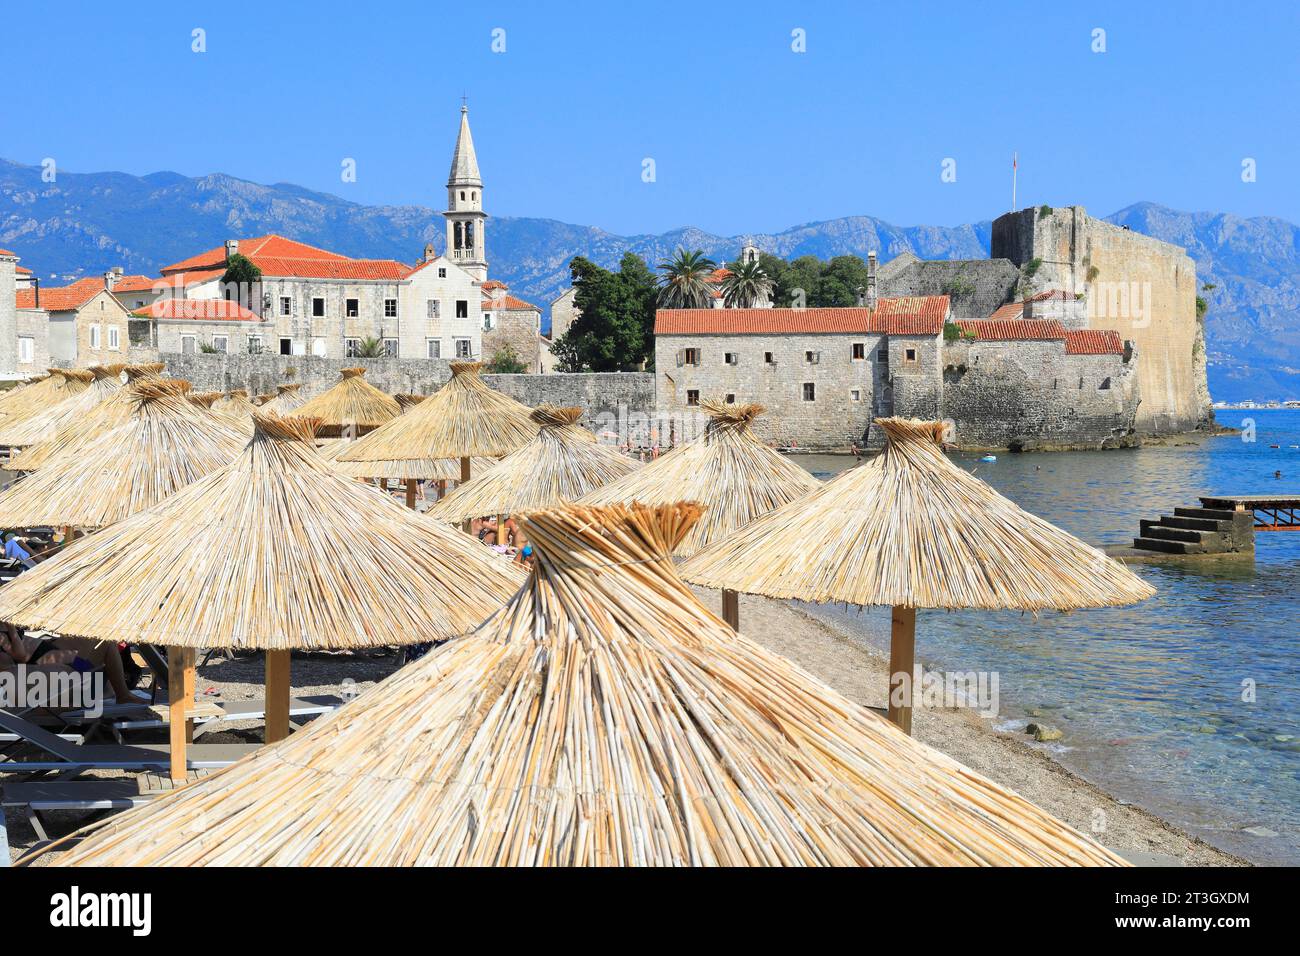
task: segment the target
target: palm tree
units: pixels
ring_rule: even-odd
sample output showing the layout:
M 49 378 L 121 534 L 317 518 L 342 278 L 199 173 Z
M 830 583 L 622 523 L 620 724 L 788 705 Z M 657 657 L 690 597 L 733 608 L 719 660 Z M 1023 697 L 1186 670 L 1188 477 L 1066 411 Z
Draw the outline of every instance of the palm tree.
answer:
M 702 250 L 687 251 L 679 248 L 671 260 L 660 263 L 658 267 L 661 273 L 657 280 L 659 285 L 658 304 L 661 308 L 709 308 L 714 285 L 709 281 L 717 265 L 703 254 Z
M 383 341 L 374 337 L 366 337 L 361 339 L 356 350 L 356 357 L 365 358 L 377 358 L 384 357 L 386 353 Z
M 753 308 L 769 300 L 773 284 L 758 261 L 744 261 L 731 266 L 729 273 L 723 280 L 721 286 L 725 308 Z

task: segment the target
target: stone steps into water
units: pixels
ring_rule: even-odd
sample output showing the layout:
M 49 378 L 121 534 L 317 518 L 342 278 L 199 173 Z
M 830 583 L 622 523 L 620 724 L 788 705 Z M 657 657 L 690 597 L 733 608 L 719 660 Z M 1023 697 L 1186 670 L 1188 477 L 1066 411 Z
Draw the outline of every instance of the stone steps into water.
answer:
M 1252 512 L 1190 507 L 1176 507 L 1173 515 L 1163 515 L 1157 520 L 1141 519 L 1139 536 L 1134 539 L 1133 548 L 1142 551 L 1181 555 L 1212 554 L 1227 554 L 1239 552 L 1253 552 L 1254 546 L 1253 517 Z

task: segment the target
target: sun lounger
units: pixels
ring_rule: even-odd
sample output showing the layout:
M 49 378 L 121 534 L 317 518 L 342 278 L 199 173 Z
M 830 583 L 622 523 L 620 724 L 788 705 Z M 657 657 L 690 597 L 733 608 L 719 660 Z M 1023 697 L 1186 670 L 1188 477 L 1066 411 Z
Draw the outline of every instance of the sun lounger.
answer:
M 65 712 L 59 716 L 70 726 L 107 725 L 119 740 L 122 731 L 159 728 L 166 726 L 165 722 L 152 711 L 146 702 L 139 705 L 106 705 L 102 716 L 96 717 L 84 711 Z M 221 713 L 209 716 L 195 716 L 195 739 L 205 733 L 219 729 L 222 724 L 245 720 L 261 720 L 265 718 L 265 699 L 251 699 L 236 701 L 214 701 Z M 289 713 L 292 725 L 296 729 L 301 725 L 292 719 L 317 716 L 329 713 L 341 706 L 342 700 L 334 696 L 322 695 L 291 699 Z
M 23 813 L 42 844 L 49 841 L 42 813 L 50 811 L 80 811 L 101 813 L 112 810 L 128 809 L 150 800 L 163 791 L 142 792 L 138 778 L 66 780 L 46 780 L 4 784 L 0 796 L 0 807 L 5 810 L 16 809 Z
M 147 770 L 169 770 L 169 748 L 165 745 L 117 745 L 77 744 L 0 708 L 0 730 L 15 734 L 21 739 L 20 745 L 27 745 L 38 752 L 30 755 L 0 754 L 0 773 L 80 772 L 91 769 Z M 187 747 L 187 766 L 191 769 L 214 769 L 226 766 L 259 749 L 257 745 L 218 745 L 204 744 Z

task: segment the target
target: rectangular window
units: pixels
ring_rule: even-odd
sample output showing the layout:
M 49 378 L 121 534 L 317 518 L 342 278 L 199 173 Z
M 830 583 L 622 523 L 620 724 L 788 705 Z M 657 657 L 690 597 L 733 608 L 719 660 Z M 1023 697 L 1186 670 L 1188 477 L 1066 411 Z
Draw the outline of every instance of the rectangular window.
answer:
M 92 324 L 89 329 L 89 347 L 92 349 L 97 349 L 101 347 L 101 326 L 98 324 Z
M 108 348 L 115 351 L 120 350 L 120 329 L 116 326 L 110 326 L 107 331 L 108 344 Z
M 443 279 L 447 278 L 447 271 L 445 267 L 438 267 L 438 278 Z
M 688 389 L 686 393 L 686 402 L 687 406 L 698 406 L 699 402 L 699 390 L 693 389 Z
M 467 338 L 457 338 L 455 341 L 455 351 L 457 359 L 467 359 L 472 358 L 471 346 L 472 344 L 471 340 Z
M 18 342 L 18 353 L 20 363 L 26 364 L 30 364 L 34 362 L 34 337 L 19 337 Z
M 427 300 L 427 301 L 427 317 L 436 319 L 440 317 L 440 300 L 432 299 Z
M 905 351 L 905 361 L 910 363 L 912 362 L 916 362 L 917 358 L 917 352 L 915 348 L 907 348 Z
M 456 318 L 468 318 L 468 300 L 456 300 Z
M 776 365 L 777 363 L 773 352 L 764 352 L 764 360 L 765 364 L 770 365 Z
M 484 331 L 491 331 L 493 327 L 493 320 L 492 313 L 484 313 L 483 318 L 483 327 Z
M 728 352 L 724 354 L 724 363 L 733 366 L 738 365 L 738 353 Z
M 865 360 L 865 343 L 853 343 L 851 356 L 853 360 Z
M 325 299 L 322 297 L 313 297 L 312 302 L 312 317 L 321 317 L 325 316 Z
M 398 340 L 395 338 L 385 338 L 383 341 L 384 354 L 388 357 L 396 358 L 398 355 Z
M 359 356 L 360 350 L 360 340 L 357 338 L 347 338 L 345 341 L 345 355 L 349 358 L 354 358 Z
M 877 353 L 877 360 L 883 363 L 888 363 L 888 353 L 886 348 L 880 348 Z
M 292 340 L 289 338 L 279 338 L 279 354 L 284 355 L 292 355 Z
M 322 337 L 317 337 L 312 339 L 312 354 L 317 357 L 326 357 L 327 351 L 326 340 Z
M 345 300 L 345 316 L 354 318 L 359 316 L 359 299 L 355 298 L 349 298 Z
M 699 349 L 695 348 L 688 348 L 684 350 L 684 365 L 697 366 L 699 363 Z
M 431 338 L 426 340 L 427 352 L 427 358 L 432 359 L 441 359 L 441 339 Z
M 725 400 L 728 404 L 735 404 L 735 393 L 727 393 Z
M 215 351 L 221 353 L 226 353 L 228 350 L 228 336 L 224 335 L 214 335 L 212 339 L 212 345 Z
M 815 401 L 815 383 L 803 383 L 802 388 L 802 397 L 804 401 Z
M 250 335 L 248 338 L 248 350 L 249 354 L 261 354 L 263 350 L 263 340 L 261 335 Z
M 280 296 L 280 314 L 283 316 L 289 316 L 292 312 L 292 299 L 287 296 Z M 286 352 L 281 354 L 290 354 Z
M 820 352 L 818 351 L 809 350 L 805 352 L 805 359 L 807 364 L 818 364 L 820 360 Z
M 196 339 L 194 335 L 181 336 L 181 353 L 185 355 L 193 355 L 196 350 Z
M 857 389 L 850 390 L 850 395 L 851 401 L 856 403 L 861 401 L 861 391 Z
M 393 298 L 386 298 L 384 301 L 384 317 L 396 317 L 398 313 L 397 299 Z

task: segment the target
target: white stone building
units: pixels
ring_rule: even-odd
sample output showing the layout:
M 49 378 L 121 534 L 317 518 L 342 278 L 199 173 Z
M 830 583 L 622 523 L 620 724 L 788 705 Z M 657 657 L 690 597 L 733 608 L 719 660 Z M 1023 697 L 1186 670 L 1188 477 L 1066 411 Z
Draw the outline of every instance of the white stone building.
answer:
M 426 251 L 426 259 L 408 274 L 401 288 L 401 313 L 404 318 L 400 328 L 399 355 L 404 358 L 479 359 L 482 353 L 482 335 L 481 286 L 479 280 L 446 255 L 434 255 L 431 245 Z

